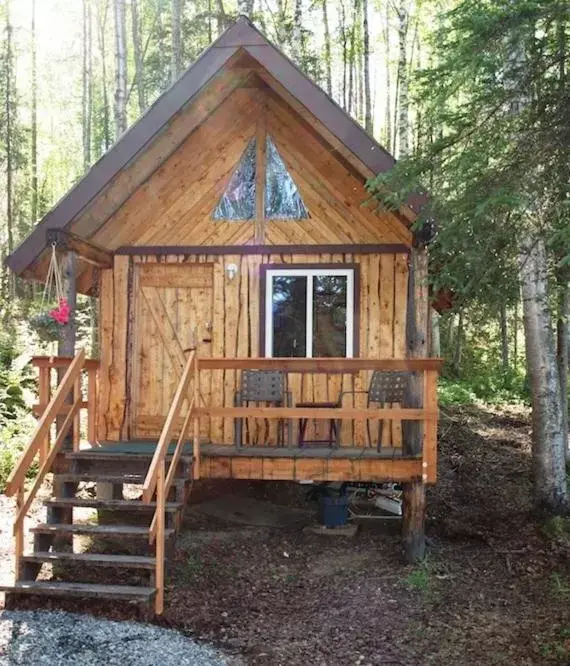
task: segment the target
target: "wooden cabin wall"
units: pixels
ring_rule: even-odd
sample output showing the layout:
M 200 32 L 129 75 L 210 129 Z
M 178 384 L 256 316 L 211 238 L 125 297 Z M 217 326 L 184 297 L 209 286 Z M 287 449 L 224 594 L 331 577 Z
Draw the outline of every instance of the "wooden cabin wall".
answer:
M 260 353 L 260 264 L 308 264 L 355 263 L 360 267 L 359 321 L 359 356 L 374 358 L 404 357 L 408 267 L 408 254 L 256 254 L 141 256 L 116 256 L 113 270 L 103 271 L 100 292 L 101 373 L 98 436 L 100 440 L 112 440 L 157 437 L 176 386 L 181 361 L 165 349 L 164 337 L 170 334 L 149 322 L 150 310 L 144 305 L 139 278 L 143 266 L 160 263 L 167 277 L 159 282 L 165 310 L 183 312 L 189 307 L 187 286 L 176 287 L 183 264 L 204 264 L 211 267 L 211 332 L 203 321 L 198 334 L 199 354 L 217 357 L 257 357 Z M 295 403 L 302 400 L 320 401 L 336 399 L 340 391 L 364 390 L 368 387 L 369 372 L 346 375 L 288 375 Z M 202 375 L 201 392 L 204 400 L 215 405 L 232 405 L 237 380 L 236 371 L 213 371 Z M 213 419 L 201 424 L 201 435 L 216 443 L 233 443 L 233 419 Z M 364 446 L 367 442 L 365 422 L 343 423 L 342 444 Z M 401 427 L 394 423 L 392 428 L 385 428 L 384 444 L 401 445 Z M 180 322 L 180 345 L 188 344 L 192 336 L 191 325 L 177 314 L 175 318 Z M 192 316 L 198 318 L 209 306 L 202 285 L 195 285 L 200 303 Z M 250 435 L 260 443 L 268 437 L 263 423 L 250 424 Z M 137 405 L 155 406 L 155 413 L 142 418 L 137 413 Z M 224 268 L 232 263 L 238 267 L 237 275 L 230 281 Z M 366 397 L 348 398 L 344 406 L 361 406 Z M 149 377 L 151 365 L 157 370 Z

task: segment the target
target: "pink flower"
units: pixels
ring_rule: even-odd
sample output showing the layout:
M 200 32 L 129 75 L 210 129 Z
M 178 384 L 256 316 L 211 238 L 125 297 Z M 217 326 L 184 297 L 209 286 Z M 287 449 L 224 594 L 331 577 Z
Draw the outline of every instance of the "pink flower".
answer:
M 59 300 L 59 304 L 57 308 L 55 308 L 49 312 L 49 316 L 61 325 L 65 325 L 69 323 L 70 315 L 71 311 L 68 303 L 66 299 L 62 297 Z

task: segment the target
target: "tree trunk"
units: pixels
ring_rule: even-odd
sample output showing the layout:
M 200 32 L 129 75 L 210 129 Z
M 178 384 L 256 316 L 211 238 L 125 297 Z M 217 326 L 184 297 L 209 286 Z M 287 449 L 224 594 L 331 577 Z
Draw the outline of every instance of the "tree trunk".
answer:
M 398 85 L 399 89 L 398 104 L 398 157 L 401 158 L 409 154 L 409 107 L 408 84 L 407 49 L 407 37 L 409 21 L 409 13 L 407 4 L 408 0 L 401 0 L 398 10 L 398 36 L 399 48 L 398 71 Z
M 518 346 L 519 315 L 519 300 L 518 295 L 514 303 L 513 322 L 513 367 L 516 371 L 518 364 L 518 355 L 519 351 Z
M 293 59 L 300 68 L 304 70 L 306 64 L 305 59 L 305 55 L 303 29 L 302 25 L 303 21 L 302 4 L 302 0 L 295 0 L 294 7 L 293 24 L 291 34 L 291 41 L 290 48 Z
M 566 444 L 565 451 L 566 459 L 570 462 L 570 449 L 568 445 L 568 380 L 569 350 L 568 339 L 569 333 L 570 299 L 569 284 L 564 275 L 558 276 L 558 302 L 557 325 L 557 363 L 560 381 L 560 392 L 562 424 L 563 432 L 565 436 Z
M 384 30 L 385 52 L 385 117 L 384 140 L 386 147 L 389 152 L 394 152 L 394 145 L 392 139 L 392 128 L 391 117 L 392 113 L 391 102 L 391 65 L 390 60 L 391 56 L 390 41 L 390 24 L 389 20 L 390 16 L 389 3 L 386 3 L 385 10 L 385 23 Z
M 500 305 L 500 322 L 501 344 L 501 359 L 503 372 L 507 372 L 509 369 L 509 344 L 508 335 L 507 312 L 506 304 L 503 300 Z
M 254 3 L 253 0 L 238 0 L 237 7 L 238 5 L 238 14 L 246 16 L 251 17 L 253 13 L 253 7 Z
M 347 74 L 348 60 L 348 44 L 346 22 L 346 12 L 344 4 L 344 0 L 340 0 L 339 6 L 340 8 L 340 21 L 339 30 L 342 48 L 342 106 L 345 111 L 348 107 L 347 92 L 347 86 L 348 78 Z
M 108 13 L 108 0 L 99 0 L 98 13 L 98 37 L 101 60 L 101 77 L 103 112 L 103 140 L 105 151 L 109 148 L 111 143 L 110 128 L 110 117 L 109 100 L 107 86 L 106 42 L 106 28 Z
M 533 424 L 533 459 L 535 499 L 538 508 L 549 513 L 561 513 L 566 509 L 567 495 L 565 465 L 566 435 L 562 425 L 560 380 L 557 365 L 551 316 L 548 306 L 548 288 L 546 252 L 543 238 L 529 235 L 522 239 L 519 260 L 523 299 L 523 310 L 527 363 L 531 389 Z
M 31 126 L 31 220 L 33 225 L 37 222 L 39 214 L 38 207 L 39 200 L 38 179 L 37 144 L 37 54 L 36 31 L 36 0 L 32 0 L 31 39 Z
M 125 0 L 114 0 L 115 12 L 115 106 L 114 110 L 115 126 L 115 139 L 117 139 L 126 131 L 127 125 L 127 114 L 126 110 L 127 92 L 127 55 L 126 32 Z
M 354 99 L 355 95 L 354 90 L 354 73 L 356 58 L 356 30 L 359 0 L 354 0 L 353 7 L 350 36 L 349 67 L 348 94 L 348 113 L 353 113 L 354 107 Z
M 91 20 L 91 4 L 90 0 L 83 0 L 83 66 L 82 89 L 82 132 L 83 154 L 83 169 L 86 173 L 91 164 L 91 131 L 92 109 L 92 43 Z
M 6 32 L 5 47 L 5 126 L 4 130 L 6 181 L 5 204 L 7 243 L 8 254 L 12 253 L 14 249 L 14 227 L 13 204 L 13 166 L 12 139 L 13 135 L 15 95 L 14 84 L 12 35 L 14 30 L 11 23 L 10 0 L 6 0 L 5 8 L 6 18 L 5 28 Z M 10 271 L 9 278 L 9 294 L 11 298 L 15 295 L 15 281 L 14 274 Z
M 452 364 L 456 375 L 459 376 L 461 372 L 461 361 L 462 355 L 464 314 L 463 309 L 459 311 L 457 326 L 455 334 L 455 344 Z
M 131 0 L 131 22 L 135 72 L 135 84 L 137 92 L 139 112 L 142 116 L 147 107 L 146 95 L 144 81 L 143 52 L 141 40 L 141 27 L 138 8 L 138 4 L 139 0 Z
M 364 76 L 364 125 L 367 132 L 373 137 L 373 118 L 371 92 L 370 75 L 370 40 L 368 18 L 368 0 L 363 0 L 363 38 L 364 60 L 363 72 Z
M 430 356 L 438 358 L 441 357 L 441 344 L 440 325 L 440 321 L 441 315 L 433 308 L 431 308 L 431 343 Z
M 172 0 L 172 20 L 171 24 L 172 42 L 171 80 L 173 82 L 177 80 L 182 70 L 181 37 L 181 24 L 182 6 L 183 0 Z
M 324 36 L 325 42 L 324 46 L 325 52 L 325 69 L 326 89 L 329 96 L 332 96 L 332 68 L 331 45 L 331 39 L 327 6 L 327 0 L 322 0 L 322 7 L 324 31 Z

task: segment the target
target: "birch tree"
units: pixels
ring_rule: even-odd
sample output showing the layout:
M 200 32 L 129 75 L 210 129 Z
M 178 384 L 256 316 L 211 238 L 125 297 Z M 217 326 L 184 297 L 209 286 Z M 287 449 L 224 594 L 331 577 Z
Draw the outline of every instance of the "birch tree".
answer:
M 38 203 L 39 199 L 38 176 L 38 129 L 37 106 L 37 51 L 36 28 L 36 0 L 32 0 L 31 13 L 31 149 L 30 154 L 31 176 L 31 220 L 34 225 L 38 219 Z
M 177 80 L 182 70 L 182 55 L 181 51 L 182 37 L 181 38 L 182 32 L 181 24 L 182 16 L 182 8 L 183 0 L 172 0 L 172 13 L 171 22 L 172 44 L 171 73 L 171 81 L 173 82 Z
M 363 69 L 364 89 L 363 93 L 364 97 L 364 125 L 367 132 L 372 136 L 374 131 L 370 77 L 370 39 L 368 15 L 368 0 L 362 0 L 363 30 Z
M 91 153 L 92 127 L 92 31 L 91 0 L 83 0 L 83 63 L 82 86 L 82 132 L 83 154 L 83 169 L 85 172 L 89 169 L 92 160 Z
M 147 107 L 146 94 L 144 78 L 144 71 L 141 22 L 139 11 L 139 0 L 131 0 L 131 25 L 133 49 L 135 73 L 134 83 L 137 93 L 139 112 L 142 116 Z
M 126 13 L 125 0 L 114 0 L 115 38 L 115 102 L 114 107 L 115 129 L 115 138 L 119 138 L 126 130 L 127 126 L 127 52 L 126 29 Z
M 15 105 L 14 66 L 13 41 L 13 29 L 11 21 L 11 9 L 10 0 L 6 0 L 5 11 L 6 15 L 5 22 L 4 71 L 4 85 L 5 89 L 4 102 L 4 129 L 5 163 L 6 176 L 5 185 L 6 190 L 5 197 L 5 208 L 7 243 L 7 251 L 9 255 L 14 249 L 14 222 L 13 199 L 13 137 Z M 11 297 L 15 295 L 15 280 L 11 272 L 9 279 L 9 286 Z
M 102 129 L 103 147 L 106 151 L 110 146 L 111 142 L 110 121 L 110 112 L 109 97 L 107 85 L 107 62 L 106 35 L 109 5 L 109 0 L 98 0 L 97 11 L 97 22 L 98 42 L 101 65 L 100 79 L 102 104 Z

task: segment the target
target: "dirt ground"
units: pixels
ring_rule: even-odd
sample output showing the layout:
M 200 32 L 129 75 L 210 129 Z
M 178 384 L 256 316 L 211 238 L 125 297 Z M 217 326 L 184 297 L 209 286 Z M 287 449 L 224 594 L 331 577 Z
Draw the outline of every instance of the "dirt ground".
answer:
M 190 505 L 169 578 L 166 613 L 158 622 L 181 629 L 243 657 L 247 664 L 274 665 L 413 665 L 434 664 L 491 665 L 570 664 L 570 524 L 563 521 L 541 521 L 532 514 L 530 443 L 530 423 L 525 410 L 485 410 L 476 407 L 445 410 L 441 419 L 439 481 L 429 493 L 428 514 L 429 553 L 423 564 L 413 567 L 402 564 L 398 521 L 362 524 L 357 536 L 350 539 L 312 535 L 293 529 L 248 528 L 206 518 Z M 115 606 L 92 607 L 78 602 L 51 602 L 49 606 L 102 613 L 116 617 L 133 617 L 136 611 Z M 298 488 L 280 486 L 280 501 L 297 504 Z M 275 484 L 262 488 L 243 488 L 243 492 L 268 495 L 275 501 Z

